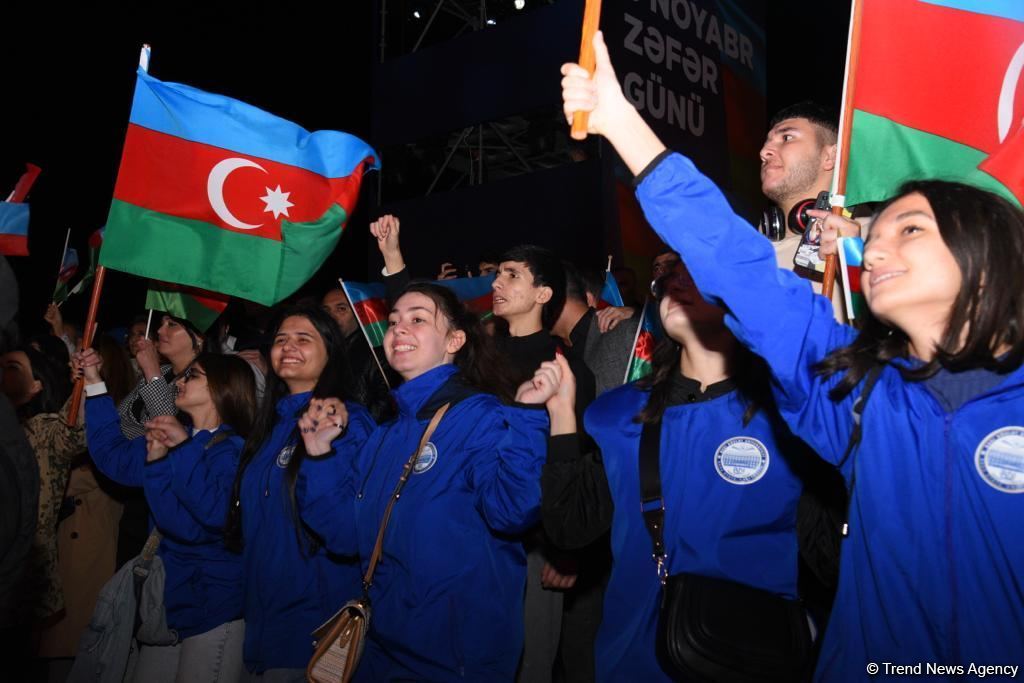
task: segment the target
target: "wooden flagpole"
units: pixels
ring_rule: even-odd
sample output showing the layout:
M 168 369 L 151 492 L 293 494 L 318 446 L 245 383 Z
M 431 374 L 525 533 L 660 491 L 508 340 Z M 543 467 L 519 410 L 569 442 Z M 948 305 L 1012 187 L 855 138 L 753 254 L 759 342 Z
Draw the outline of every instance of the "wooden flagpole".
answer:
M 371 355 L 374 359 L 377 366 L 389 390 L 392 388 L 371 341 L 362 322 L 356 313 L 352 298 L 343 279 L 339 277 L 338 281 L 342 288 L 349 303 L 353 315 L 356 319 L 360 329 L 371 351 Z
M 583 20 L 581 42 L 578 64 L 593 75 L 596 65 L 596 59 L 593 44 L 593 38 L 599 26 L 601 9 L 601 0 L 586 0 Z M 574 112 L 571 130 L 571 138 L 578 140 L 584 140 L 587 136 L 589 112 Z
M 850 143 L 852 133 L 853 103 L 855 91 L 857 67 L 859 58 L 861 21 L 863 8 L 863 0 L 853 0 L 847 59 L 841 125 L 841 135 L 839 153 L 839 165 L 833 185 L 832 213 L 842 216 L 844 207 Z M 836 274 L 837 255 L 826 256 L 825 269 L 823 274 L 822 295 L 831 300 Z
M 97 326 L 96 321 L 100 299 L 106 272 L 105 266 L 99 265 L 96 270 L 90 303 L 84 328 L 85 332 L 82 343 L 82 349 L 90 348 L 94 339 Z M 75 383 L 68 415 L 68 426 L 74 426 L 77 422 L 78 413 L 84 388 L 84 377 L 79 377 Z

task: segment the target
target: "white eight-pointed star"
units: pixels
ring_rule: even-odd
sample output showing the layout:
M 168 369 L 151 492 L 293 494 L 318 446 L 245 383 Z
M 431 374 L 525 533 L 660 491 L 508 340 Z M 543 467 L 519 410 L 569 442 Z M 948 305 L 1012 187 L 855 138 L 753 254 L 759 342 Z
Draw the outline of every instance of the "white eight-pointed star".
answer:
M 289 216 L 288 208 L 295 205 L 288 201 L 291 192 L 282 192 L 279 184 L 276 189 L 266 188 L 267 194 L 260 199 L 265 202 L 266 206 L 263 212 L 272 212 L 276 220 L 280 215 Z

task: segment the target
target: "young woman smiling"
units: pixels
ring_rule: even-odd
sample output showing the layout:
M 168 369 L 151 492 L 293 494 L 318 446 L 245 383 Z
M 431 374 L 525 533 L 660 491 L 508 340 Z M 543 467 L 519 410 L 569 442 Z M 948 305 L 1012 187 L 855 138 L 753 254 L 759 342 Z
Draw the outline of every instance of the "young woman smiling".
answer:
M 523 645 L 523 601 L 526 572 L 525 551 L 516 536 L 539 521 L 540 471 L 546 450 L 546 415 L 543 410 L 507 407 L 499 397 L 510 398 L 500 362 L 474 314 L 467 312 L 448 289 L 428 283 L 409 284 L 392 308 L 383 346 L 389 363 L 406 381 L 393 392 L 400 415 L 379 427 L 368 440 L 346 479 L 323 476 L 332 459 L 328 445 L 339 432 L 337 425 L 312 413 L 303 418 L 308 454 L 331 457 L 306 459 L 300 474 L 299 489 L 303 518 L 335 553 L 358 554 L 364 569 L 369 563 L 383 515 L 404 467 L 415 453 L 415 463 L 391 515 L 383 541 L 383 552 L 369 591 L 374 615 L 356 680 L 513 681 Z M 428 424 L 443 405 L 449 405 L 423 449 L 415 452 Z M 358 588 L 344 598 L 357 597 Z
M 143 487 L 155 526 L 162 536 L 157 553 L 165 567 L 164 605 L 168 627 L 176 631 L 180 640 L 172 646 L 141 646 L 135 681 L 211 680 L 236 681 L 241 670 L 242 620 L 242 560 L 222 546 L 222 530 L 230 498 L 231 485 L 245 435 L 249 434 L 255 414 L 254 383 L 249 365 L 237 358 L 212 354 L 199 354 L 178 378 L 175 405 L 188 419 L 188 428 L 171 415 L 156 416 L 147 423 L 146 436 L 128 440 L 122 434 L 118 414 L 100 376 L 100 355 L 91 349 L 75 354 L 75 364 L 83 369 L 86 383 L 86 437 L 96 467 L 118 484 Z
M 1024 495 L 1024 333 L 1024 215 L 1005 199 L 964 184 L 936 181 L 910 182 L 877 213 L 866 240 L 861 284 L 871 313 L 860 332 L 836 323 L 827 300 L 814 296 L 808 283 L 776 268 L 771 244 L 733 213 L 721 192 L 684 157 L 670 153 L 622 95 L 602 39 L 596 36 L 597 66 L 593 78 L 576 64 L 562 67 L 565 114 L 588 110 L 590 131 L 606 135 L 638 180 L 637 195 L 651 225 L 682 256 L 705 299 L 722 303 L 730 330 L 770 365 L 779 410 L 794 432 L 843 472 L 850 485 L 849 534 L 843 544 L 838 592 L 816 673 L 821 680 L 862 680 L 865 662 L 1009 662 L 1019 658 L 1024 642 Z M 841 218 L 820 216 L 833 236 Z M 877 382 L 866 404 L 858 400 Z
M 331 447 L 337 455 L 326 464 L 325 478 L 340 478 L 349 469 L 357 451 L 375 425 L 366 410 L 354 403 L 341 404 L 347 395 L 344 342 L 337 324 L 319 307 L 301 306 L 284 309 L 271 325 L 272 343 L 266 391 L 253 432 L 244 448 L 235 481 L 226 534 L 228 545 L 243 552 L 245 568 L 245 664 L 250 680 L 301 681 L 311 653 L 311 632 L 357 591 L 361 580 L 356 560 L 329 555 L 318 537 L 301 522 L 295 493 L 297 473 L 306 457 L 306 447 L 299 435 L 298 419 L 312 405 L 321 409 L 328 398 L 332 421 L 348 425 L 342 436 L 340 427 Z M 336 517 L 344 518 L 342 502 L 335 500 Z

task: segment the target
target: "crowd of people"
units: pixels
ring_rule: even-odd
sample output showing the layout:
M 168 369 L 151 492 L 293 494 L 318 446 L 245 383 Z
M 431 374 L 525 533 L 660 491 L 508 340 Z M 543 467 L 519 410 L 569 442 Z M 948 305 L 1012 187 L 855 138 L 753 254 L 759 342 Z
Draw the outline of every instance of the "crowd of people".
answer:
M 90 349 L 54 305 L 44 315 L 50 332 L 20 340 L 11 332 L 18 287 L 0 259 L 2 535 L 0 615 L 6 661 L 35 667 L 24 680 L 119 681 L 302 681 L 312 653 L 313 632 L 345 602 L 366 592 L 374 610 L 354 681 L 483 681 L 862 680 L 870 663 L 1000 666 L 988 676 L 1015 675 L 1024 653 L 1024 546 L 1020 524 L 1024 487 L 1024 273 L 1024 217 L 1018 207 L 985 191 L 951 181 L 912 181 L 862 221 L 800 206 L 829 186 L 836 162 L 836 121 L 824 108 L 804 102 L 774 117 L 761 152 L 761 187 L 787 225 L 766 237 L 735 215 L 719 190 L 686 157 L 668 151 L 622 94 L 599 33 L 593 75 L 572 63 L 562 68 L 565 113 L 589 112 L 589 133 L 606 137 L 635 177 L 639 204 L 665 246 L 652 260 L 649 304 L 597 309 L 602 277 L 537 245 L 520 245 L 480 259 L 479 274 L 494 274 L 491 319 L 481 320 L 442 285 L 412 277 L 402 255 L 399 218 L 386 214 L 370 225 L 385 264 L 389 324 L 379 353 L 368 345 L 344 289 L 251 315 L 238 306 L 207 331 L 171 314 L 127 320 L 123 338 L 102 330 Z M 834 251 L 838 236 L 865 237 L 863 288 L 870 310 L 857 329 L 843 323 L 807 270 L 792 266 L 801 226 L 816 220 L 823 254 Z M 622 384 L 644 308 L 663 328 L 648 377 Z M 753 621 L 754 604 L 780 607 L 794 622 Z M 675 638 L 701 628 L 704 649 L 681 656 Z M 77 423 L 68 420 L 75 381 L 85 384 Z M 371 558 L 379 553 L 372 582 L 363 584 Z M 456 274 L 443 263 L 438 280 Z

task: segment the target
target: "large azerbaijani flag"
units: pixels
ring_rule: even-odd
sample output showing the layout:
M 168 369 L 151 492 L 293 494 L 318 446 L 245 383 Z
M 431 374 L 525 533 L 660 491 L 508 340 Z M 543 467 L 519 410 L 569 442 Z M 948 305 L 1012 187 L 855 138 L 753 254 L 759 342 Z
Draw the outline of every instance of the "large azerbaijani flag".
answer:
M 299 126 L 239 101 L 153 78 L 140 68 L 119 172 L 100 256 L 101 265 L 153 279 L 188 285 L 272 305 L 295 291 L 313 275 L 336 245 L 344 225 L 355 207 L 364 170 L 380 167 L 374 149 L 356 137 L 338 131 L 309 132 Z
M 924 178 L 954 179 L 994 191 L 1021 205 L 1024 197 L 1024 0 L 856 0 L 861 6 L 860 41 L 852 95 L 853 119 L 846 192 L 847 206 L 889 198 L 905 180 Z

